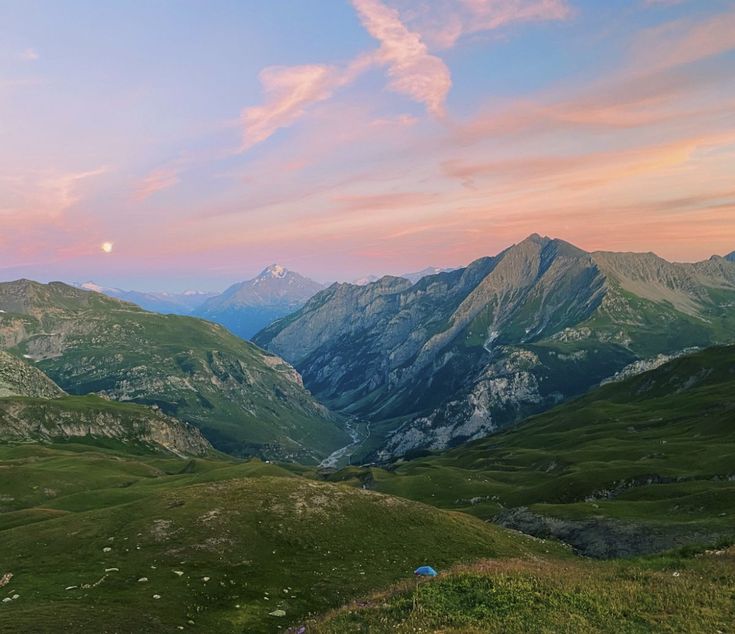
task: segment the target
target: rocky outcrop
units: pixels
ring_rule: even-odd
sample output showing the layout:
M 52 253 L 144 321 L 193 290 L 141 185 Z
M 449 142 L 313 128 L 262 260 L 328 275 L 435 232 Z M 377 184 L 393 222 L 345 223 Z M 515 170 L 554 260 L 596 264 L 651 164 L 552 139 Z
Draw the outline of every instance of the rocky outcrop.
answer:
M 554 538 L 568 544 L 579 554 L 589 557 L 604 559 L 639 556 L 663 551 L 695 543 L 705 544 L 714 543 L 726 536 L 711 530 L 686 525 L 643 523 L 616 520 L 602 517 L 577 520 L 565 519 L 542 515 L 522 507 L 504 511 L 495 517 L 494 521 L 502 526 L 542 539 Z
M 51 400 L 36 398 L 9 398 L 0 399 L 0 442 L 45 442 L 83 440 L 88 443 L 103 440 L 115 440 L 126 445 L 166 451 L 181 456 L 202 456 L 210 452 L 213 448 L 197 429 L 152 409 L 139 406 L 110 403 L 96 397 L 68 397 Z
M 56 398 L 65 395 L 65 392 L 40 370 L 0 349 L 0 397 L 15 396 L 23 396 L 45 398 Z

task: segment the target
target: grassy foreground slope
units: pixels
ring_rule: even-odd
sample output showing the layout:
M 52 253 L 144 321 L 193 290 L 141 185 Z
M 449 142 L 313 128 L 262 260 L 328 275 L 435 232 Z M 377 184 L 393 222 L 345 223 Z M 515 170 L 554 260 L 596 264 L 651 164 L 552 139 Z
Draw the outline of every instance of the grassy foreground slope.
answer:
M 605 556 L 652 551 L 695 541 L 705 542 L 735 534 L 735 346 L 713 348 L 669 362 L 662 367 L 624 381 L 604 386 L 579 399 L 527 420 L 516 428 L 439 454 L 397 463 L 389 468 L 349 468 L 328 477 L 466 512 L 487 519 L 493 518 L 536 535 L 556 535 L 592 555 Z
M 597 632 L 610 634 L 664 632 L 694 633 L 730 631 L 735 618 L 735 548 L 705 551 L 691 557 L 669 556 L 637 561 L 595 562 L 581 560 L 561 562 L 549 559 L 490 561 L 456 568 L 432 581 L 415 586 L 405 583 L 349 605 L 311 623 L 308 631 L 322 634 L 435 632 L 472 634 L 581 633 Z
M 197 426 L 217 449 L 236 455 L 258 455 L 313 463 L 350 441 L 347 435 L 325 408 L 315 401 L 291 366 L 232 334 L 220 326 L 195 318 L 146 312 L 132 304 L 56 282 L 45 285 L 26 280 L 0 284 L 0 348 L 31 360 L 66 392 L 79 395 L 94 393 L 119 401 L 131 401 L 160 408 L 164 413 Z
M 456 562 L 491 557 L 527 557 L 561 550 L 467 516 L 372 492 L 298 477 L 299 467 L 286 468 L 253 460 L 245 463 L 206 459 L 180 460 L 150 455 L 134 456 L 107 449 L 76 445 L 65 447 L 30 445 L 0 448 L 0 488 L 2 556 L 0 578 L 10 572 L 13 578 L 1 588 L 0 631 L 27 632 L 89 631 L 100 632 L 169 632 L 181 629 L 204 632 L 275 632 L 300 623 L 310 614 L 321 612 L 408 576 L 416 566 L 428 561 L 442 568 Z

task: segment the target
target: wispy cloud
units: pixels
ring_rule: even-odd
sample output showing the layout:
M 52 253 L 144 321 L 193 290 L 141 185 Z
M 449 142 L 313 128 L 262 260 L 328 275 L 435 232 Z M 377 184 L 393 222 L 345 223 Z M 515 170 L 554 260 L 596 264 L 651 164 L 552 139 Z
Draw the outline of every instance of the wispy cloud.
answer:
M 27 48 L 19 53 L 17 56 L 19 60 L 26 62 L 32 62 L 38 60 L 40 57 L 39 53 L 35 49 L 31 48 Z
M 464 36 L 495 30 L 517 23 L 565 20 L 572 16 L 573 12 L 567 0 L 393 0 L 401 6 L 410 27 L 419 32 L 430 47 L 437 49 L 445 49 L 453 47 Z
M 265 95 L 265 101 L 263 105 L 246 108 L 242 113 L 241 120 L 244 130 L 241 151 L 245 151 L 267 139 L 279 129 L 290 126 L 302 116 L 310 105 L 329 98 L 337 87 L 346 81 L 343 73 L 333 66 L 316 64 L 297 66 L 277 66 L 265 68 L 260 74 L 260 79 Z
M 687 20 L 677 20 L 644 30 L 636 38 L 631 52 L 636 64 L 644 69 L 660 69 L 693 63 L 710 57 L 719 55 L 735 49 L 735 9 L 694 22 Z
M 387 66 L 391 89 L 425 105 L 428 111 L 435 116 L 443 116 L 445 112 L 444 102 L 452 83 L 449 69 L 439 57 L 432 55 L 418 33 L 409 30 L 401 20 L 398 11 L 387 6 L 378 0 L 353 0 L 353 5 L 357 11 L 363 25 L 370 34 L 382 44 L 375 58 Z
M 139 184 L 132 195 L 135 202 L 141 202 L 156 193 L 172 187 L 180 182 L 179 173 L 177 167 L 165 167 L 152 170 Z
M 377 0 L 353 0 L 353 4 L 365 29 L 382 44 L 377 51 L 362 53 L 345 66 L 318 64 L 268 67 L 262 70 L 259 77 L 264 93 L 264 104 L 243 109 L 241 116 L 243 135 L 240 151 L 244 152 L 269 138 L 280 129 L 290 127 L 305 115 L 311 106 L 331 98 L 336 90 L 352 83 L 364 72 L 376 66 L 386 66 L 390 89 L 425 105 L 429 113 L 438 116 L 444 115 L 444 101 L 451 86 L 450 71 L 441 59 L 430 54 L 420 35 L 407 29 L 400 19 L 398 12 Z M 403 122 L 413 121 L 404 117 Z

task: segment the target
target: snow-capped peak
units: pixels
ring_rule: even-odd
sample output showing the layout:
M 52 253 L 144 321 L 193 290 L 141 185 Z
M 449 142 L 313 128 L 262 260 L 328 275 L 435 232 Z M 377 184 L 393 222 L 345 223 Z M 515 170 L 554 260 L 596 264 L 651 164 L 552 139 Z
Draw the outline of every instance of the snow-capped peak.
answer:
M 272 264 L 264 270 L 261 276 L 269 275 L 270 277 L 277 278 L 284 278 L 289 271 L 283 266 L 279 264 Z
M 108 290 L 107 288 L 99 285 L 91 281 L 86 282 L 81 284 L 80 283 L 79 288 L 90 291 L 93 291 L 99 293 L 103 293 Z

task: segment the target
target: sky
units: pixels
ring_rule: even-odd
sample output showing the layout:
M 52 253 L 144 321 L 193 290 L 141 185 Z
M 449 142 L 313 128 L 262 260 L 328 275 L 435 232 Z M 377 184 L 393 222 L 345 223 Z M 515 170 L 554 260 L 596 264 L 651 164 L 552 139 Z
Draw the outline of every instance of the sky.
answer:
M 402 273 L 430 266 L 454 267 L 497 252 L 534 232 L 564 239 L 588 250 L 653 251 L 670 260 L 691 261 L 735 250 L 735 0 L 221 0 L 150 0 L 146 2 L 82 0 L 0 0 L 0 279 L 86 281 L 139 290 L 221 289 L 278 262 L 320 281 L 347 280 L 369 274 Z

